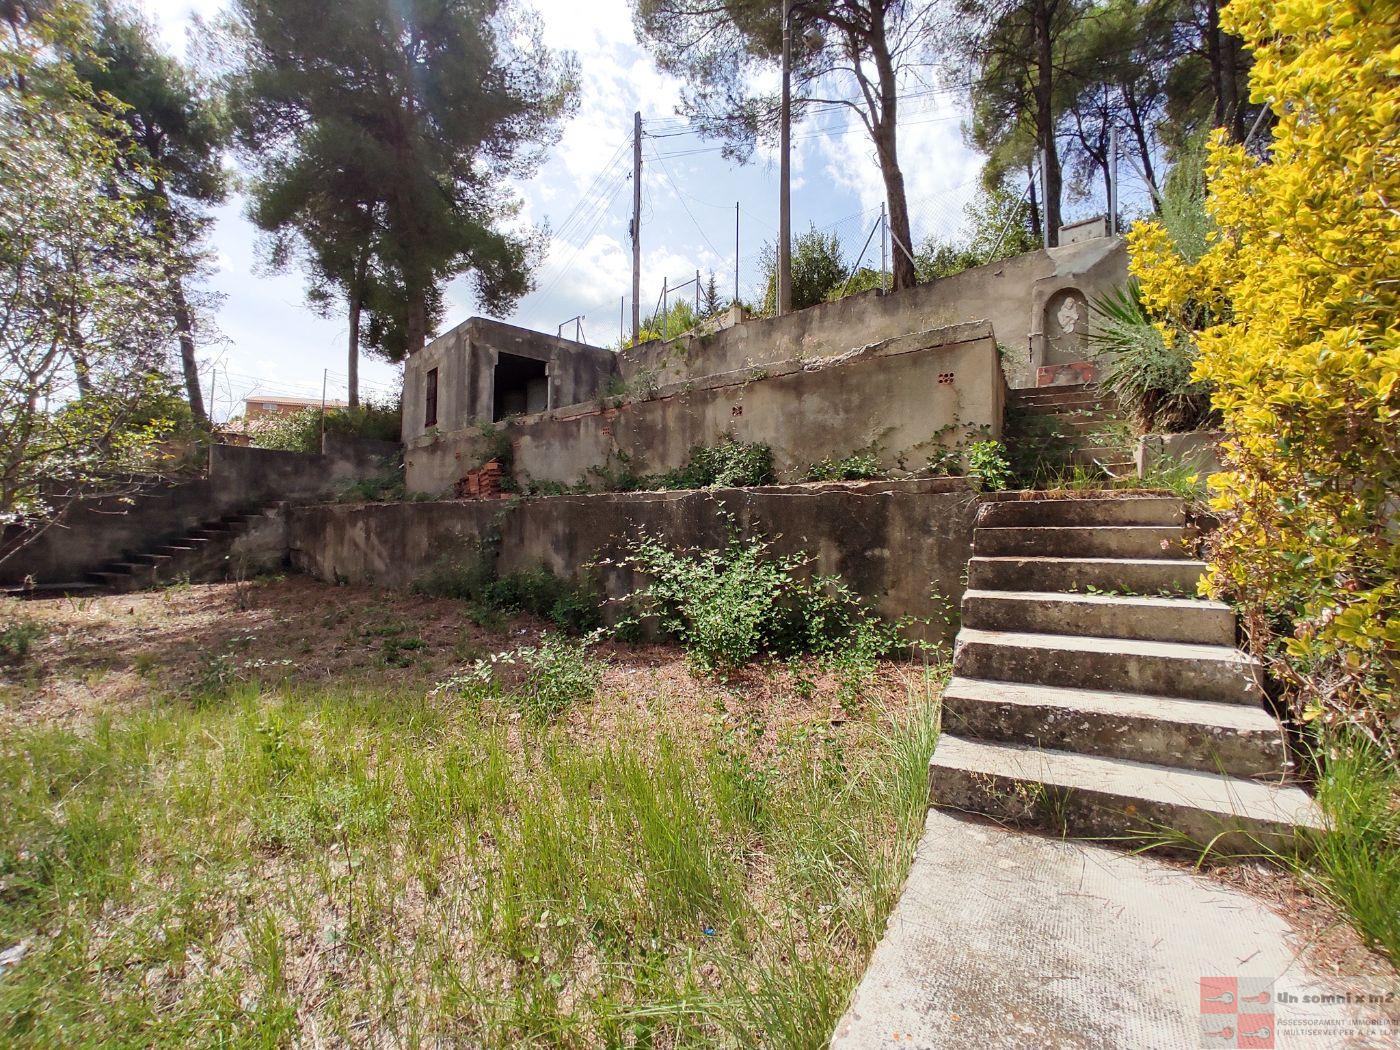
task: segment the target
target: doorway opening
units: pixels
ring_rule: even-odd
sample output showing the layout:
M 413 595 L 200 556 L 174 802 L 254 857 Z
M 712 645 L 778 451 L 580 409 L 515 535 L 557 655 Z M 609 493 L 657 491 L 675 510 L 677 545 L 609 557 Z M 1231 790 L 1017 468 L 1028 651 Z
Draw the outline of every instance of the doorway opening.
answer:
M 494 374 L 493 422 L 515 415 L 542 412 L 548 409 L 548 385 L 547 366 L 544 361 L 499 352 Z

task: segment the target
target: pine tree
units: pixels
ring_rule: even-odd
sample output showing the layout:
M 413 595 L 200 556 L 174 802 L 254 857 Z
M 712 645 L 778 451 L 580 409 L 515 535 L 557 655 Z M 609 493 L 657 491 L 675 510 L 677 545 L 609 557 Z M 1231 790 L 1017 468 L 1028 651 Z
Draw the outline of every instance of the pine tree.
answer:
M 373 325 L 385 344 L 410 354 L 423 346 L 432 328 L 443 281 L 469 272 L 477 301 L 486 311 L 504 312 L 530 288 L 529 277 L 542 238 L 506 228 L 519 206 L 502 185 L 531 172 L 574 104 L 576 75 L 573 57 L 555 55 L 541 44 L 539 22 L 501 0 L 233 0 L 230 34 L 240 58 L 231 93 L 240 144 L 254 172 L 255 201 L 282 199 L 282 207 L 261 212 L 305 238 L 317 260 L 316 273 L 344 289 L 363 258 L 381 288 L 401 291 L 401 305 Z M 351 212 L 365 221 L 338 223 Z

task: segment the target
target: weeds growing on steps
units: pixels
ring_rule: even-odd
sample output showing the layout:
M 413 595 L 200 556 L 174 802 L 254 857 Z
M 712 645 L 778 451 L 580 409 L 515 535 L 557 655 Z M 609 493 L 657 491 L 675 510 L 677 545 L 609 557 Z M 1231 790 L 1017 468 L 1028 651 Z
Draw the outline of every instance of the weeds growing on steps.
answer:
M 926 811 L 926 773 L 937 725 L 929 698 L 826 727 L 817 741 L 805 724 L 739 736 L 694 721 L 662 730 L 655 715 L 617 702 L 608 734 L 581 735 L 562 724 L 516 724 L 497 702 L 354 689 L 242 690 L 204 707 L 178 703 L 79 732 L 40 726 L 11 733 L 0 746 L 0 786 L 7 808 L 0 830 L 0 944 L 24 948 L 0 981 L 0 1041 L 6 1045 L 278 1046 L 306 1039 L 384 1045 L 825 1046 L 898 892 Z

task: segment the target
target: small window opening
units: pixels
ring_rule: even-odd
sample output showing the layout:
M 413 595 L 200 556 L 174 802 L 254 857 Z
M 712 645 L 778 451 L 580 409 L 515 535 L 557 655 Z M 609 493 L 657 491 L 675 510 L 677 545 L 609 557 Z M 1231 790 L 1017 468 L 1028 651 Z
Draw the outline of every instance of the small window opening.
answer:
M 548 409 L 548 384 L 546 362 L 500 352 L 494 374 L 493 421 L 500 421 L 510 416 L 528 413 L 544 412 Z
M 424 426 L 431 427 L 437 425 L 438 413 L 438 369 L 434 368 L 427 371 L 425 378 L 425 403 Z

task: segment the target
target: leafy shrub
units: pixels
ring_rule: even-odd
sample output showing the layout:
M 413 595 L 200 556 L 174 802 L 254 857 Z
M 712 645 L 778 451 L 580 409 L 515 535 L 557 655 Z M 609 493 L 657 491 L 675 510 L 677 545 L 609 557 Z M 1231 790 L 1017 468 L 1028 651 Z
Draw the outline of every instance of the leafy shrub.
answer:
M 561 629 L 571 634 L 582 634 L 597 627 L 601 621 L 602 596 L 595 580 L 587 576 L 575 583 L 561 579 L 542 567 L 497 577 L 491 557 L 479 556 L 472 561 L 443 560 L 413 582 L 412 589 L 415 593 L 466 601 L 482 612 L 511 613 L 529 613 L 548 619 Z
M 998 440 L 984 440 L 971 443 L 967 450 L 967 468 L 969 476 L 977 478 L 985 490 L 994 491 L 1005 489 L 1011 484 L 1013 477 L 1005 446 Z
M 1400 284 L 1393 279 L 1400 270 L 1400 164 L 1394 116 L 1400 95 L 1393 67 L 1394 21 L 1364 0 L 1286 4 L 1273 0 L 1236 0 L 1222 9 L 1222 28 L 1241 37 L 1253 55 L 1252 96 L 1268 100 L 1275 122 L 1267 149 L 1257 155 L 1218 136 L 1208 145 L 1206 210 L 1211 221 L 1202 252 L 1177 230 L 1156 220 L 1137 224 L 1130 234 L 1131 271 L 1141 281 L 1144 304 L 1164 331 L 1185 327 L 1197 334 L 1196 378 L 1209 382 L 1227 435 L 1222 450 L 1227 470 L 1210 479 L 1221 527 L 1212 538 L 1206 591 L 1238 603 L 1251 647 L 1283 684 L 1287 700 L 1301 721 L 1350 726 L 1400 755 L 1400 540 L 1394 495 L 1400 487 L 1395 425 L 1400 416 Z
M 744 541 L 733 535 L 723 549 L 672 550 L 645 534 L 630 545 L 620 562 L 650 581 L 632 596 L 642 614 L 655 616 L 662 630 L 684 645 L 693 667 L 704 673 L 727 673 L 763 654 L 782 657 L 803 653 L 832 654 L 848 647 L 852 639 L 860 639 L 865 653 L 885 656 L 900 644 L 898 631 L 905 623 L 885 625 L 838 577 L 807 573 L 809 558 L 804 555 L 778 555 L 764 539 Z
M 679 489 L 714 487 L 740 487 L 770 484 L 774 482 L 773 454 L 770 447 L 764 444 L 741 442 L 727 434 L 717 445 L 706 447 L 697 445 L 691 449 L 687 466 L 660 476 L 658 480 L 660 487 Z
M 15 619 L 0 626 L 0 665 L 18 665 L 26 660 L 34 642 L 44 634 L 41 624 L 23 619 Z
M 248 433 L 256 447 L 311 453 L 321 452 L 322 413 L 319 407 L 310 407 L 294 413 L 260 416 L 244 422 L 243 429 Z M 326 409 L 324 427 L 327 434 L 398 442 L 401 434 L 401 413 L 397 403 L 378 404 L 367 402 L 356 408 L 338 407 Z
M 476 661 L 461 673 L 440 684 L 435 691 L 473 698 L 494 696 L 514 703 L 528 719 L 541 723 L 552 721 L 571 707 L 595 696 L 604 665 L 589 653 L 600 637 L 596 632 L 581 639 L 570 639 L 548 634 L 542 635 L 538 645 L 519 648 Z
M 853 454 L 842 459 L 825 459 L 811 466 L 806 475 L 807 481 L 830 481 L 883 479 L 889 476 L 888 472 L 880 467 L 876 455 L 872 452 Z

